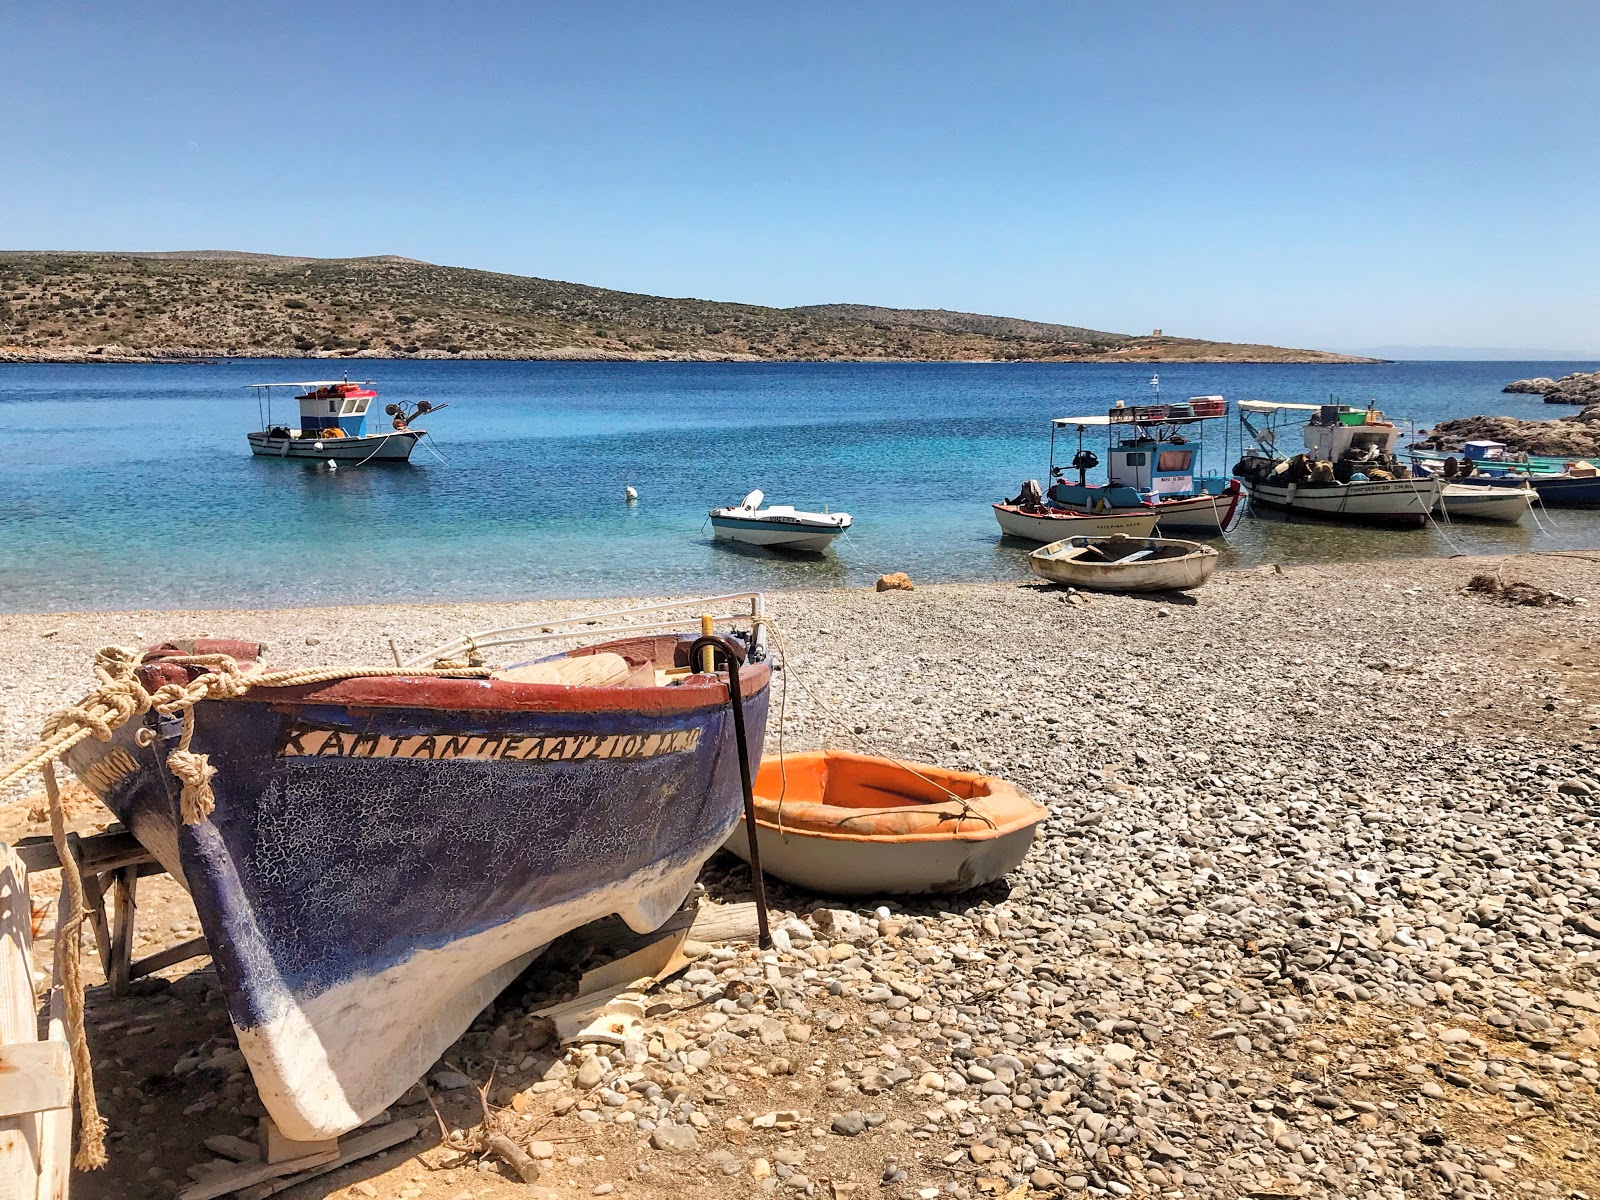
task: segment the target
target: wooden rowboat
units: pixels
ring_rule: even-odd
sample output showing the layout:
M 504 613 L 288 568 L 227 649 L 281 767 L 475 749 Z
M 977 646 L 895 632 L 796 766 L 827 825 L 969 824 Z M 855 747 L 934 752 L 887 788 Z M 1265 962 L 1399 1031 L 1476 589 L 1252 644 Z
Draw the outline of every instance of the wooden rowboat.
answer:
M 1188 590 L 1205 584 L 1215 571 L 1219 553 L 1214 548 L 1196 542 L 1172 539 L 1113 536 L 1108 538 L 1075 537 L 1055 542 L 1029 554 L 1029 564 L 1034 573 L 1048 581 L 1090 590 L 1117 592 Z
M 1013 785 L 999 779 L 927 765 L 825 749 L 763 759 L 754 787 L 759 847 L 763 871 L 809 891 L 838 896 L 961 892 L 995 880 L 1020 865 L 1047 810 Z M 725 842 L 725 848 L 748 860 L 747 836 L 742 823 Z
M 394 672 L 258 688 L 194 705 L 192 750 L 208 755 L 215 808 L 191 824 L 169 767 L 183 721 L 151 713 L 118 729 L 109 741 L 83 740 L 65 761 L 193 896 L 240 1043 L 267 1110 L 287 1137 L 305 1141 L 334 1137 L 362 1124 L 402 1095 L 541 949 L 561 933 L 614 913 L 639 932 L 655 929 L 682 903 L 702 864 L 734 827 L 743 803 L 728 678 L 690 665 L 692 636 L 662 633 L 629 636 L 505 671 Z M 229 655 L 248 675 L 260 648 L 242 642 L 202 642 L 147 651 L 135 674 L 147 691 L 197 678 L 196 656 Z M 737 670 L 751 762 L 758 758 L 766 719 L 770 667 L 752 660 Z M 528 636 L 468 639 L 479 649 L 542 637 Z

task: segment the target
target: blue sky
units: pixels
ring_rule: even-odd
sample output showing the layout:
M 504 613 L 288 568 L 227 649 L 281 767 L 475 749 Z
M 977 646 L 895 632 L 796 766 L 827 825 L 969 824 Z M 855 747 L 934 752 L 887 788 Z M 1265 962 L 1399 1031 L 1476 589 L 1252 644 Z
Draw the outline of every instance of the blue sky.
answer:
M 296 3 L 266 5 L 61 3 L 0 6 L 0 244 L 8 248 L 227 249 L 334 256 L 384 253 L 647 292 L 784 305 L 844 301 L 991 312 L 1100 327 L 1312 346 L 1540 347 L 1600 356 L 1600 102 L 1592 82 L 1600 51 L 1600 6 L 1588 3 L 1351 2 L 808 4 Z

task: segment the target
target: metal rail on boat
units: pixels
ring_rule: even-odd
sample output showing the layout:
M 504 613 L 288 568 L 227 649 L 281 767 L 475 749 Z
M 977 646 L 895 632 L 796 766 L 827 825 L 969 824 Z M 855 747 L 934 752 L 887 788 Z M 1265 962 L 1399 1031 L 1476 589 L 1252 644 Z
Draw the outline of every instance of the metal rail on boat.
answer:
M 740 621 L 750 621 L 758 647 L 765 641 L 765 616 L 764 593 L 746 592 L 694 598 L 542 621 L 467 634 L 405 661 L 404 666 L 427 666 L 438 660 L 507 646 L 580 637 L 600 637 L 684 628 L 684 618 L 637 623 L 623 623 L 595 629 L 595 624 L 615 618 L 685 609 L 695 609 L 697 617 L 712 606 L 741 601 L 749 601 L 749 612 L 711 613 L 713 624 L 727 624 Z M 582 629 L 559 629 L 555 627 L 583 624 Z

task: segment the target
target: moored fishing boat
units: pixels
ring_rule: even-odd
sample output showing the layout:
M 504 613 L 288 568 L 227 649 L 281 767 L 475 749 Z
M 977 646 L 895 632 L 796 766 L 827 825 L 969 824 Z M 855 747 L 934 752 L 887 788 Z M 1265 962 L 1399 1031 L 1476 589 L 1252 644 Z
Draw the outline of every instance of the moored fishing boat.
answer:
M 992 504 L 998 525 L 1004 535 L 1034 542 L 1051 542 L 1069 536 L 1107 537 L 1118 533 L 1133 537 L 1145 537 L 1152 533 L 1158 520 L 1157 514 L 1149 508 L 1128 512 L 1100 514 L 1083 513 L 1053 507 L 1019 497 L 1020 501 Z
M 1483 439 L 1452 443 L 1433 437 L 1406 448 L 1414 467 L 1449 481 L 1469 482 L 1479 486 L 1519 489 L 1531 485 L 1541 504 L 1553 507 L 1585 507 L 1600 504 L 1600 468 L 1584 459 L 1512 453 L 1504 443 Z
M 392 430 L 367 433 L 368 410 L 378 395 L 369 382 L 351 382 L 347 378 L 337 381 L 254 384 L 265 428 L 247 435 L 252 455 L 336 463 L 405 462 L 427 430 L 410 424 L 419 416 L 448 407 L 420 400 L 409 413 L 403 405 L 389 404 L 384 411 L 391 419 Z M 299 427 L 275 423 L 272 418 L 272 394 L 275 388 L 305 388 L 295 399 L 299 406 Z
M 1215 571 L 1219 555 L 1215 548 L 1193 541 L 1115 536 L 1108 538 L 1075 537 L 1047 545 L 1029 554 L 1029 566 L 1035 575 L 1055 583 L 1096 591 L 1133 592 L 1187 590 L 1204 585 Z
M 1374 408 L 1358 409 L 1338 404 L 1315 405 L 1247 400 L 1239 403 L 1242 430 L 1256 442 L 1234 467 L 1254 507 L 1274 508 L 1327 520 L 1377 524 L 1422 525 L 1439 502 L 1442 483 L 1436 478 L 1416 476 L 1394 456 L 1400 430 Z M 1283 426 L 1271 423 L 1273 417 L 1311 413 L 1303 428 L 1304 452 L 1286 457 L 1277 449 L 1277 434 Z M 1260 427 L 1253 420 L 1265 416 L 1270 423 Z
M 825 549 L 851 526 L 852 520 L 849 513 L 815 512 L 800 511 L 789 505 L 772 505 L 762 509 L 764 494 L 756 489 L 746 495 L 739 504 L 712 509 L 708 514 L 715 538 L 762 547 L 821 551 Z
M 928 765 L 824 749 L 763 759 L 754 786 L 758 846 L 764 871 L 797 886 L 826 895 L 922 894 L 964 891 L 998 879 L 1021 863 L 1047 810 L 1010 783 L 995 778 Z M 729 836 L 725 848 L 748 860 L 747 835 L 742 827 Z
M 728 678 L 704 672 L 693 636 L 651 616 L 674 606 L 662 605 L 473 635 L 403 668 L 262 672 L 260 646 L 226 640 L 170 645 L 107 662 L 106 692 L 199 696 L 188 717 L 148 715 L 67 749 L 64 760 L 193 896 L 242 1050 L 269 1113 L 288 1137 L 305 1140 L 333 1137 L 373 1117 L 411 1086 L 496 994 L 554 937 L 589 921 L 617 913 L 636 931 L 654 929 L 681 903 L 704 860 L 734 828 L 742 802 Z M 749 659 L 736 671 L 752 761 L 759 755 L 769 695 L 758 595 L 693 604 L 749 600 L 744 619 Z M 509 645 L 574 637 L 571 624 L 623 620 L 584 634 L 610 640 L 501 670 L 462 664 Z
M 1200 396 L 1181 402 L 1126 405 L 1120 402 L 1103 414 L 1058 418 L 1052 420 L 1049 504 L 1078 512 L 1122 514 L 1153 507 L 1163 532 L 1181 528 L 1217 535 L 1230 528 L 1244 491 L 1238 480 L 1203 474 L 1199 469 L 1204 437 L 1193 436 L 1207 421 L 1227 416 L 1227 404 L 1222 396 Z M 1083 444 L 1086 429 L 1108 429 L 1106 484 L 1089 485 L 1086 472 L 1099 464 L 1097 455 Z M 1055 464 L 1057 430 L 1072 427 L 1078 431 L 1078 447 L 1069 467 Z M 1069 469 L 1079 472 L 1076 484 L 1065 477 Z

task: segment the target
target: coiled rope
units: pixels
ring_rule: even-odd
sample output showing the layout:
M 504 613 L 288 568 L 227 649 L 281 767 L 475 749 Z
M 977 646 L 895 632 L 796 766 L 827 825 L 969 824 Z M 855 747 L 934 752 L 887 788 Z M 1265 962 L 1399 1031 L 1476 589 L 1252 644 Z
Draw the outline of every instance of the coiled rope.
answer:
M 64 811 L 55 774 L 55 762 L 89 737 L 104 742 L 132 718 L 153 711 L 168 716 L 181 715 L 183 724 L 177 746 L 167 755 L 166 766 L 181 783 L 180 812 L 183 823 L 193 825 L 206 821 L 216 807 L 210 780 L 217 774 L 206 754 L 191 751 L 195 706 L 203 700 L 233 698 L 257 688 L 282 688 L 353 678 L 392 677 L 484 677 L 491 669 L 483 666 L 418 669 L 356 666 L 265 671 L 258 662 L 243 670 L 234 657 L 224 654 L 177 655 L 156 660 L 165 665 L 200 667 L 205 670 L 186 684 L 168 683 L 150 692 L 136 674 L 143 657 L 136 651 L 112 646 L 96 651 L 93 669 L 100 684 L 79 702 L 57 711 L 46 720 L 38 744 L 0 771 L 0 791 L 35 770 L 41 771 L 48 804 L 52 837 L 62 873 L 69 910 L 57 927 L 56 971 L 64 990 L 66 1024 L 73 1062 L 81 1128 L 74 1164 L 79 1171 L 104 1167 L 106 1122 L 98 1110 L 84 1022 L 84 991 L 80 967 L 82 925 L 88 912 L 81 873 L 67 841 Z M 156 739 L 151 731 L 140 731 L 139 743 L 148 746 Z

